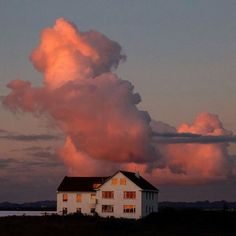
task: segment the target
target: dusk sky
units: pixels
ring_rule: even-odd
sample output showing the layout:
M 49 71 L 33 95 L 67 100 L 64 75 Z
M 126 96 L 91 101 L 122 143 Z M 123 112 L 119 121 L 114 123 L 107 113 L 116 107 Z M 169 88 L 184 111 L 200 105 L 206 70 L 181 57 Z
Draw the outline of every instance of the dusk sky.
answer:
M 179 0 L 117 1 L 96 0 L 92 1 L 62 0 L 39 1 L 27 0 L 0 0 L 0 102 L 0 201 L 22 202 L 55 199 L 57 186 L 65 175 L 104 175 L 113 174 L 115 169 L 125 169 L 140 172 L 160 189 L 160 201 L 174 201 L 221 200 L 236 201 L 236 153 L 235 136 L 236 130 L 234 102 L 236 98 L 236 1 L 232 0 Z M 147 111 L 152 120 L 152 132 L 158 133 L 158 137 L 149 137 L 149 122 L 147 114 L 138 110 Z M 109 127 L 109 132 L 104 132 L 103 127 Z M 140 94 L 141 102 L 135 94 Z M 187 142 L 184 134 L 188 133 Z M 100 88 L 94 92 L 93 87 Z M 194 139 L 200 134 L 199 140 Z M 98 112 L 102 117 L 97 118 Z M 133 91 L 130 82 L 134 87 Z

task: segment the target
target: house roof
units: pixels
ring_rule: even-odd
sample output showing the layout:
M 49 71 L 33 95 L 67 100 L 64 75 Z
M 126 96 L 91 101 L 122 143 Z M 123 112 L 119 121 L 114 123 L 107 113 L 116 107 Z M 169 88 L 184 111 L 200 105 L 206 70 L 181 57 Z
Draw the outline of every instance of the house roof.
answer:
M 124 175 L 139 187 L 143 190 L 150 190 L 159 191 L 158 189 L 146 180 L 141 176 L 138 174 L 133 172 L 123 171 L 118 171 L 120 172 Z
M 124 171 L 117 171 L 114 175 L 106 177 L 71 177 L 65 176 L 63 180 L 59 186 L 57 190 L 60 191 L 85 191 L 91 192 L 95 191 L 101 186 L 95 186 L 95 184 L 99 184 L 102 185 L 108 181 L 118 173 L 120 172 L 136 185 L 143 190 L 146 190 L 159 191 L 158 189 L 146 180 L 141 176 L 136 173 L 132 172 Z
M 57 190 L 60 191 L 87 191 L 91 192 L 95 191 L 96 187 L 95 184 L 101 184 L 105 182 L 109 177 L 71 177 L 65 176 L 63 180 L 59 186 Z

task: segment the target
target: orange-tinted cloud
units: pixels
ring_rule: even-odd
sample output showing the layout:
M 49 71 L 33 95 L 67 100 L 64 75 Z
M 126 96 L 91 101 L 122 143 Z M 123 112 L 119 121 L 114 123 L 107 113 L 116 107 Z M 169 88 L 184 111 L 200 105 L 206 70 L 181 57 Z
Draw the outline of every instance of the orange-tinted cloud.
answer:
M 121 52 L 120 44 L 109 39 L 101 33 L 95 31 L 81 32 L 71 23 L 61 18 L 57 20 L 53 27 L 44 29 L 41 35 L 40 43 L 31 55 L 31 60 L 37 70 L 43 73 L 45 84 L 41 87 L 32 87 L 30 82 L 19 80 L 12 81 L 7 85 L 11 90 L 10 94 L 3 101 L 4 105 L 13 110 L 19 110 L 39 114 L 47 114 L 64 133 L 66 137 L 66 142 L 59 152 L 68 168 L 70 174 L 76 175 L 109 174 L 113 171 L 121 168 L 140 172 L 148 178 L 152 178 L 155 183 L 199 183 L 224 179 L 235 175 L 235 164 L 234 159 L 228 153 L 226 142 L 210 143 L 204 144 L 194 143 L 168 144 L 158 143 L 152 136 L 153 132 L 180 133 L 186 133 L 215 136 L 232 134 L 225 129 L 217 116 L 206 113 L 199 114 L 192 125 L 183 124 L 177 129 L 161 122 L 156 123 L 153 121 L 150 127 L 150 118 L 148 113 L 138 109 L 137 105 L 141 100 L 139 95 L 133 92 L 133 85 L 129 82 L 121 79 L 111 72 L 125 56 Z

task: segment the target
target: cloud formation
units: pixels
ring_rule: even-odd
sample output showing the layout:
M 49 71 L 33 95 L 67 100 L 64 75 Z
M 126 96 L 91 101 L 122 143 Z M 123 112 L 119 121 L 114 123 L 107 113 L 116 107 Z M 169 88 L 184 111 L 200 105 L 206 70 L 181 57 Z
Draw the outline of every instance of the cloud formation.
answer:
M 11 91 L 9 95 L 4 98 L 3 104 L 11 110 L 42 114 L 47 114 L 64 133 L 66 137 L 65 143 L 58 153 L 68 167 L 69 173 L 79 175 L 104 174 L 119 169 L 125 169 L 133 171 L 140 171 L 143 175 L 157 183 L 203 183 L 207 181 L 222 180 L 236 176 L 235 163 L 234 158 L 228 154 L 228 142 L 235 142 L 235 137 L 230 131 L 226 130 L 217 116 L 207 113 L 200 113 L 192 124 L 183 124 L 176 128 L 162 122 L 153 122 L 147 112 L 139 110 L 137 106 L 141 100 L 140 94 L 134 93 L 134 86 L 129 82 L 118 77 L 113 71 L 125 57 L 122 52 L 119 44 L 96 31 L 81 32 L 70 22 L 61 18 L 56 21 L 54 26 L 43 30 L 41 36 L 40 43 L 32 53 L 30 58 L 35 68 L 44 74 L 44 83 L 42 87 L 32 87 L 31 82 L 20 80 L 11 81 L 7 86 Z M 36 137 L 12 137 L 16 139 L 24 140 L 44 138 L 54 138 L 40 135 Z

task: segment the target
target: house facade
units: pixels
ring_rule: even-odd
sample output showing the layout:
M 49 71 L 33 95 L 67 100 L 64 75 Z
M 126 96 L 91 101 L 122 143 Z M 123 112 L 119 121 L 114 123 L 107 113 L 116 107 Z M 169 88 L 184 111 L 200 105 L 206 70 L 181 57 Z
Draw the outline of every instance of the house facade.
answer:
M 99 216 L 106 217 L 111 216 L 119 218 L 131 218 L 136 219 L 144 217 L 150 213 L 158 211 L 158 189 L 151 184 L 137 173 L 122 171 L 118 171 L 114 175 L 107 177 L 65 177 L 58 188 L 57 195 L 57 214 L 68 214 L 72 213 L 93 214 L 96 212 Z

